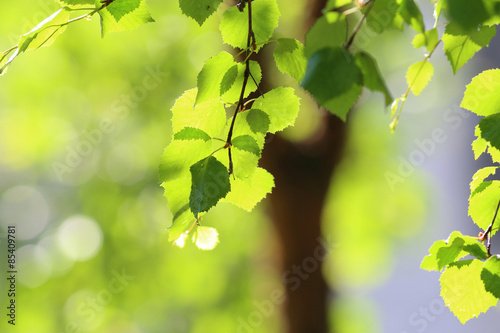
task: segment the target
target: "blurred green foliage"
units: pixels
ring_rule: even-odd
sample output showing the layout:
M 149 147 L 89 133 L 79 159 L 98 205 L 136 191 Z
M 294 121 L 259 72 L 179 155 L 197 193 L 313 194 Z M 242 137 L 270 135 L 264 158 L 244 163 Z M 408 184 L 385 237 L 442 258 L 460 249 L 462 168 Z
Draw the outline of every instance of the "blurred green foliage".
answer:
M 11 224 L 17 225 L 19 314 L 16 329 L 20 332 L 49 333 L 78 332 L 236 332 L 238 328 L 248 326 L 259 332 L 278 332 L 281 327 L 278 304 L 264 315 L 259 305 L 282 287 L 275 262 L 277 249 L 269 220 L 260 207 L 250 214 L 225 203 L 204 219 L 204 224 L 218 227 L 221 242 L 212 252 L 199 251 L 189 241 L 183 250 L 170 245 L 166 230 L 172 219 L 157 179 L 158 161 L 171 133 L 169 108 L 183 91 L 196 85 L 196 76 L 205 61 L 224 48 L 217 28 L 220 12 L 200 29 L 194 21 L 182 16 L 176 1 L 149 1 L 150 11 L 156 21 L 131 32 L 111 34 L 101 39 L 97 17 L 70 25 L 65 33 L 49 48 L 22 54 L 0 81 L 0 235 Z M 390 142 L 386 119 L 372 111 L 363 121 L 353 116 L 353 128 L 347 158 L 336 177 L 325 219 L 325 233 L 337 235 L 333 241 L 340 245 L 329 260 L 326 272 L 333 289 L 342 284 L 353 286 L 379 282 L 390 274 L 391 253 L 395 250 L 392 242 L 415 234 L 420 229 L 425 203 L 419 198 L 420 188 L 407 181 L 396 194 L 389 191 L 383 175 L 397 146 Z M 20 35 L 58 9 L 50 0 L 29 1 L 4 1 L 0 23 L 0 50 L 13 46 Z M 321 118 L 305 95 L 297 127 L 286 132 L 287 137 L 297 140 L 312 134 Z M 282 16 L 278 35 L 287 37 L 299 35 L 297 21 L 303 11 L 301 7 L 281 5 Z M 374 306 L 362 301 L 359 307 L 354 299 L 346 302 L 332 318 L 358 318 L 355 313 Z M 336 321 L 338 332 L 366 332 L 366 326 L 376 331 L 376 325 Z M 273 81 L 286 80 L 283 75 L 274 72 Z M 0 281 L 2 300 L 5 294 L 6 280 Z M 367 323 L 375 321 L 372 314 L 366 313 Z

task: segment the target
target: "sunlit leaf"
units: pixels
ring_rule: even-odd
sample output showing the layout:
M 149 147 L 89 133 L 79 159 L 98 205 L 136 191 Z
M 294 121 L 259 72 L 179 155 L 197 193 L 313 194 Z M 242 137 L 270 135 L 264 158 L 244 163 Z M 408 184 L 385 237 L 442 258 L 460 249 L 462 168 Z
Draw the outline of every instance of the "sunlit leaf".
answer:
M 265 198 L 268 193 L 270 193 L 274 185 L 273 177 L 270 173 L 258 167 L 252 175 L 252 177 L 231 179 L 231 190 L 224 199 L 224 200 L 232 203 L 248 211 L 252 210 L 258 202 Z
M 288 38 L 281 38 L 277 40 L 277 45 L 273 55 L 278 69 L 282 72 L 288 74 L 298 82 L 300 82 L 304 76 L 307 64 L 307 60 L 304 54 L 304 46 L 298 41 L 294 39 Z
M 442 38 L 444 45 L 444 51 L 453 69 L 454 74 L 474 56 L 474 54 L 484 47 L 488 46 L 491 40 L 495 36 L 496 32 L 495 27 L 480 26 L 476 29 L 470 31 L 464 32 L 458 25 L 451 22 L 446 28 Z
M 201 26 L 205 21 L 209 17 L 216 11 L 219 6 L 224 0 L 179 0 L 179 4 L 182 11 L 185 15 L 190 17 L 194 19 Z
M 500 94 L 497 92 L 500 91 L 500 69 L 490 69 L 492 70 L 487 70 L 474 77 L 471 82 L 466 88 L 465 94 L 460 106 L 480 116 L 486 116 L 494 114 L 498 112 L 500 108 Z
M 425 60 L 412 64 L 408 69 L 406 77 L 408 85 L 411 89 L 414 95 L 419 95 L 429 82 L 434 72 L 434 68 L 430 62 Z
M 486 311 L 492 306 L 497 305 L 498 299 L 490 293 L 485 290 L 485 286 L 481 276 L 483 269 L 483 262 L 479 260 L 467 260 L 457 262 L 452 264 L 447 267 L 440 277 L 441 289 L 441 295 L 445 303 L 459 320 L 462 324 L 472 318 L 476 317 L 481 313 Z
M 274 30 L 278 25 L 278 21 L 280 14 L 276 0 L 259 0 L 252 3 L 252 15 L 253 31 L 255 36 L 256 48 L 257 52 L 271 37 Z M 220 29 L 222 36 L 224 42 L 236 48 L 247 49 L 248 27 L 248 14 L 246 9 L 242 13 L 235 5 L 233 7 L 225 11 L 221 20 Z
M 480 169 L 473 175 L 472 180 L 470 184 L 470 189 L 471 193 L 475 191 L 480 184 L 484 181 L 484 179 L 493 174 L 496 172 L 497 167 L 487 167 Z
M 299 111 L 300 101 L 298 97 L 294 93 L 294 89 L 289 87 L 278 87 L 268 92 L 256 100 L 252 105 L 252 109 L 257 109 L 266 113 L 269 118 L 269 125 L 268 132 L 273 133 L 280 131 L 294 123 Z
M 196 97 L 196 104 L 211 100 L 220 98 L 221 94 L 221 85 L 226 74 L 236 63 L 232 55 L 224 51 L 206 61 L 202 69 L 198 75 L 198 93 Z
M 144 24 L 150 22 L 154 22 L 154 21 L 150 14 L 145 0 L 117 0 L 99 11 L 101 22 L 101 29 L 102 37 L 112 32 L 129 31 L 135 29 Z M 98 6 L 102 5 L 100 0 L 95 0 Z
M 202 130 L 190 127 L 185 127 L 187 128 L 184 128 L 180 131 L 174 134 L 174 140 L 200 140 L 207 141 L 211 139 L 209 135 L 205 132 Z

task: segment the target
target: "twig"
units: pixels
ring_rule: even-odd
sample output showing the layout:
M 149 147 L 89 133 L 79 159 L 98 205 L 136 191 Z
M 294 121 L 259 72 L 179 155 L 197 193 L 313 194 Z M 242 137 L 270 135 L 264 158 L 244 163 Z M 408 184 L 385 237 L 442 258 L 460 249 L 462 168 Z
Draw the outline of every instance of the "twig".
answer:
M 349 49 L 353 42 L 355 37 L 359 31 L 366 18 L 373 7 L 375 0 L 372 0 L 369 4 L 369 6 L 359 22 L 349 40 L 345 46 L 344 48 L 347 50 L 348 49 Z
M 248 81 L 249 76 L 251 76 L 250 71 L 250 56 L 256 46 L 255 41 L 255 37 L 252 26 L 252 13 L 251 0 L 243 0 L 247 1 L 248 7 L 248 33 L 246 54 L 245 61 L 245 69 L 243 82 L 238 103 L 235 110 L 228 134 L 225 147 L 223 148 L 228 148 L 229 166 L 229 174 L 233 174 L 233 165 L 231 151 L 232 144 L 231 141 L 236 117 L 239 111 L 243 110 L 244 104 L 244 97 L 245 91 Z
M 500 206 L 500 199 L 499 201 L 492 221 L 483 234 L 487 236 L 487 254 L 489 258 L 491 255 L 490 249 L 491 247 L 491 237 L 492 229 L 498 213 Z

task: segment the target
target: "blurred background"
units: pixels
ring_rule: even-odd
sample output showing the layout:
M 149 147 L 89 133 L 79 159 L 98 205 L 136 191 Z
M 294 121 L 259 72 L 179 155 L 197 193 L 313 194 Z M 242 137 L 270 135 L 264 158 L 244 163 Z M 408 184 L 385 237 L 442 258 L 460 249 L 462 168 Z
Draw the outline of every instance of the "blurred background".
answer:
M 205 60 L 225 49 L 218 32 L 221 10 L 201 28 L 194 21 L 181 15 L 177 1 L 149 1 L 150 11 L 156 21 L 131 32 L 115 33 L 101 39 L 98 19 L 71 24 L 52 46 L 21 55 L 0 80 L 0 251 L 6 259 L 6 227 L 15 224 L 17 243 L 17 326 L 11 327 L 2 311 L 1 332 L 125 332 L 129 333 L 184 332 L 281 332 L 286 325 L 278 295 L 283 295 L 282 274 L 278 266 L 280 250 L 266 200 L 250 214 L 223 202 L 204 217 L 205 225 L 217 228 L 221 241 L 213 251 L 201 251 L 189 242 L 183 250 L 169 244 L 167 228 L 172 218 L 157 178 L 158 161 L 171 136 L 170 108 L 183 91 L 196 86 L 196 77 Z M 470 147 L 477 118 L 458 107 L 466 85 L 479 71 L 497 66 L 494 54 L 500 43 L 495 37 L 491 48 L 477 55 L 454 77 L 441 48 L 430 59 L 436 71 L 429 86 L 417 97 L 410 95 L 395 133 L 389 132 L 390 115 L 383 108 L 383 96 L 366 91 L 349 118 L 344 155 L 332 178 L 322 217 L 323 239 L 332 249 L 324 262 L 323 273 L 330 291 L 328 320 L 334 332 L 347 333 L 479 332 L 491 330 L 500 313 L 496 308 L 462 326 L 439 297 L 439 274 L 419 270 L 420 263 L 433 241 L 446 238 L 454 229 L 475 236 L 479 231 L 467 216 L 469 183 L 474 171 L 490 162 L 487 158 L 475 161 Z M 423 50 L 415 50 L 410 43 L 415 32 L 408 30 L 375 36 L 367 31 L 360 33 L 359 46 L 374 54 L 395 98 L 407 90 L 405 75 L 408 66 L 424 58 Z M 16 45 L 19 37 L 59 8 L 51 0 L 7 0 L 2 3 L 0 26 L 0 51 Z M 302 92 L 303 102 L 297 125 L 282 134 L 290 141 L 301 141 L 313 136 L 322 119 L 313 102 Z M 307 3 L 279 1 L 282 14 L 276 35 L 304 39 L 299 25 Z M 428 20 L 426 26 L 432 27 L 432 5 L 426 1 L 417 1 Z M 7 279 L 1 278 L 0 289 L 3 310 L 7 305 Z M 285 75 L 273 72 L 273 84 L 293 84 Z M 6 275 L 6 260 L 2 259 L 2 277 Z

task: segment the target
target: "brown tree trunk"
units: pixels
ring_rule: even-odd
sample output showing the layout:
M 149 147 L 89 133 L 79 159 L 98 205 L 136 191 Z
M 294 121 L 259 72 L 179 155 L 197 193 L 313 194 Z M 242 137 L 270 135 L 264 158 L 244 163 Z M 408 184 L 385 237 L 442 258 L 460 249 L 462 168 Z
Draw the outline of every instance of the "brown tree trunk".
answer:
M 345 124 L 338 118 L 325 111 L 322 125 L 314 137 L 305 142 L 293 143 L 278 135 L 274 137 L 266 145 L 263 153 L 262 166 L 275 176 L 276 186 L 269 198 L 269 207 L 272 220 L 280 243 L 282 274 L 286 297 L 284 309 L 286 333 L 321 333 L 330 332 L 328 328 L 328 301 L 329 289 L 322 274 L 322 262 L 325 243 L 322 239 L 321 230 L 321 221 L 326 196 L 332 175 L 341 158 L 342 149 L 344 145 L 346 129 Z M 308 13 L 305 13 L 305 25 L 307 29 L 320 14 L 327 0 L 308 0 Z

